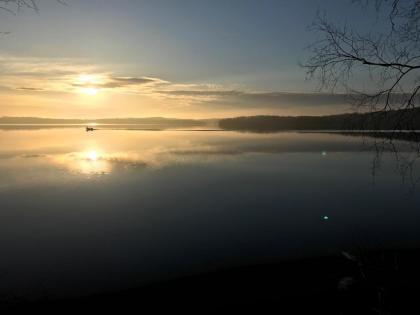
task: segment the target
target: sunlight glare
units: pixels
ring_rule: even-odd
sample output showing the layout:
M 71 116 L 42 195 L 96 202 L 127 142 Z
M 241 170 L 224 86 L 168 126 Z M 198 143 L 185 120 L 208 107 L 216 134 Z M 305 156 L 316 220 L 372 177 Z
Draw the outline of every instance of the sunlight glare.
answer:
M 87 154 L 86 155 L 88 160 L 93 161 L 97 161 L 98 159 L 98 153 L 95 151 L 94 150 L 87 152 Z
M 75 79 L 75 85 L 79 87 L 78 89 L 79 93 L 84 94 L 90 96 L 94 96 L 98 94 L 99 90 L 96 86 L 101 83 L 101 79 L 99 76 L 84 74 L 79 76 Z
M 80 91 L 84 94 L 91 96 L 93 96 L 97 95 L 99 91 L 97 90 L 99 89 L 91 87 L 87 87 L 85 88 L 81 88 Z

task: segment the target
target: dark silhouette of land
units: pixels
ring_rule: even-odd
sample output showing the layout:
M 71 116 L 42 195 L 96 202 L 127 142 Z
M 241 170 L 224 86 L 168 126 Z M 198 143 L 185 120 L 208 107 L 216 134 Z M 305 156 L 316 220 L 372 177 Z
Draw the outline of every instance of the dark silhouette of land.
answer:
M 268 115 L 215 119 L 182 119 L 158 117 L 142 118 L 117 118 L 95 119 L 63 119 L 28 117 L 0 117 L 0 129 L 6 130 L 23 129 L 32 129 L 66 127 L 77 127 L 95 124 L 101 125 L 99 129 L 110 128 L 133 130 L 156 130 L 191 128 L 204 131 L 214 131 L 220 128 L 220 130 L 265 133 L 288 131 L 339 131 L 376 137 L 388 137 L 392 134 L 394 139 L 411 140 L 419 135 L 420 127 L 420 107 L 415 109 L 384 112 L 366 113 L 352 113 L 336 115 L 318 116 L 280 116 Z M 114 127 L 106 127 L 107 124 Z M 386 135 L 383 131 L 387 131 Z
M 44 300 L 28 302 L 22 301 L 12 301 L 1 305 L 4 309 L 48 313 L 54 313 L 86 311 L 108 311 L 117 312 L 133 310 L 149 311 L 181 311 L 185 313 L 204 314 L 225 311 L 241 312 L 252 311 L 256 314 L 268 311 L 283 314 L 354 314 L 411 314 L 418 313 L 420 306 L 417 301 L 419 292 L 420 274 L 418 267 L 420 260 L 419 250 L 389 251 L 344 252 L 339 256 L 321 257 L 270 263 L 260 265 L 239 267 L 200 274 L 181 277 L 129 290 L 93 295 L 88 297 L 50 300 L 47 295 Z
M 420 108 L 408 110 L 394 111 L 385 113 L 381 112 L 371 113 L 355 113 L 324 116 L 302 116 L 292 117 L 270 116 L 255 116 L 220 119 L 219 124 L 220 128 L 226 130 L 230 130 L 254 132 L 272 132 L 294 130 L 360 130 L 364 131 L 377 130 L 388 130 L 395 131 L 408 130 L 412 131 L 416 130 L 420 130 Z

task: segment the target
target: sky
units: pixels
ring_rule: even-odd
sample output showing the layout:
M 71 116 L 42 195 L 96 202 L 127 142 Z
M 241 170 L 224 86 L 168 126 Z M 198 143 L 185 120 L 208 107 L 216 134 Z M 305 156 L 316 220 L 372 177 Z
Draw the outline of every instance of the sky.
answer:
M 28 9 L 21 10 L 16 15 L 0 11 L 0 99 L 0 116 L 32 116 L 69 118 L 148 117 L 153 116 L 199 118 L 214 118 L 262 114 L 295 115 L 322 115 L 349 111 L 349 105 L 343 97 L 319 93 L 317 81 L 307 80 L 304 68 L 298 65 L 309 57 L 306 48 L 318 37 L 308 28 L 318 12 L 326 12 L 332 20 L 362 23 L 371 19 L 349 1 L 317 0 L 109 0 L 66 0 L 66 6 L 51 0 L 38 0 L 39 12 Z

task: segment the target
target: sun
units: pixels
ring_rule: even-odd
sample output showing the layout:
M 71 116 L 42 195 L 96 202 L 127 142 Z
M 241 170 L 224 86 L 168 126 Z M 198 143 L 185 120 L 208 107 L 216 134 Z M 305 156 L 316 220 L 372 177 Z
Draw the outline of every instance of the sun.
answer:
M 97 95 L 99 91 L 97 88 L 91 87 L 85 87 L 80 89 L 80 92 L 86 95 L 93 96 Z
M 98 160 L 98 155 L 97 151 L 93 150 L 91 151 L 90 151 L 86 153 L 86 157 L 89 161 L 93 161 L 93 162 Z
M 77 91 L 82 94 L 89 96 L 93 96 L 97 95 L 100 91 L 99 87 L 98 89 L 98 84 L 101 84 L 102 80 L 100 76 L 95 75 L 83 74 L 75 78 L 74 81 L 73 85 L 77 87 Z

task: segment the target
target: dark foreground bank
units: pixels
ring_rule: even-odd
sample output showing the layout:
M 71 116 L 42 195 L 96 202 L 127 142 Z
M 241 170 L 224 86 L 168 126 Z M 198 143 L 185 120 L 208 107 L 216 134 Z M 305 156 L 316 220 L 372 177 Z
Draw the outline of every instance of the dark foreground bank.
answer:
M 105 311 L 119 312 L 124 311 L 146 312 L 167 311 L 180 311 L 199 314 L 226 311 L 239 312 L 252 311 L 258 313 L 271 311 L 281 314 L 313 314 L 318 311 L 322 314 L 416 314 L 420 312 L 420 305 L 418 301 L 420 294 L 420 251 L 415 250 L 378 252 L 365 252 L 357 250 L 352 252 L 345 252 L 340 256 L 316 258 L 223 270 L 178 279 L 129 290 L 75 299 L 51 300 L 47 297 L 43 300 L 32 302 L 13 300 L 3 301 L 1 309 L 11 311 L 39 311 L 58 314 L 65 312 L 72 313 L 82 311 L 100 312 Z

